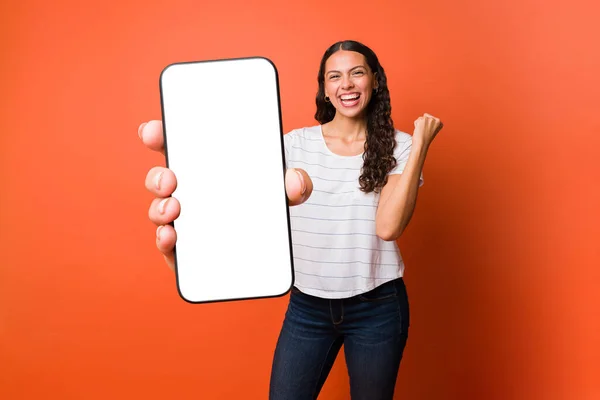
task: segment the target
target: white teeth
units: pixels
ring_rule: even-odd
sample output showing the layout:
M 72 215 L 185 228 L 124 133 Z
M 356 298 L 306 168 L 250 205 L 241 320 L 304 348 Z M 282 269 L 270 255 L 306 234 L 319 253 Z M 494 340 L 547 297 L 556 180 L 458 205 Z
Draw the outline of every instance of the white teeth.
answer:
M 359 96 L 358 94 L 355 94 L 351 95 L 343 95 L 342 94 L 341 99 L 346 101 L 349 100 L 354 100 L 358 98 Z

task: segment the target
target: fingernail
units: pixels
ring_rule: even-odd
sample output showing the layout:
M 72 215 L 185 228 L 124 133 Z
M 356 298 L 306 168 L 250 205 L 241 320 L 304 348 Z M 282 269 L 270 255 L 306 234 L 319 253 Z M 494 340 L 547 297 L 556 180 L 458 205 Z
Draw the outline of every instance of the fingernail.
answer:
M 303 196 L 306 190 L 306 184 L 305 184 L 303 175 L 298 171 L 296 170 L 293 171 L 299 176 L 301 183 L 302 190 L 301 193 Z
M 143 139 L 143 130 L 144 128 L 147 124 L 147 122 L 145 122 L 141 124 L 138 129 L 138 135 L 140 139 Z
M 160 226 L 158 226 L 156 232 L 156 237 L 159 242 L 160 242 L 160 233 L 163 227 L 162 225 Z
M 160 190 L 160 182 L 164 171 L 162 171 L 158 173 L 155 178 L 155 188 L 158 190 Z
M 160 202 L 158 206 L 158 210 L 160 214 L 164 214 L 166 204 L 169 199 L 170 198 L 165 198 Z

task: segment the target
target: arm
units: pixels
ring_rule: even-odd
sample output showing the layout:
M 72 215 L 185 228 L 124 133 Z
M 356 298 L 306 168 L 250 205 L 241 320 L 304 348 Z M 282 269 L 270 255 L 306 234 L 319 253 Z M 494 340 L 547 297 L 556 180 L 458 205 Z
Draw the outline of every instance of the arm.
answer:
M 428 148 L 421 143 L 414 142 L 406 165 L 402 174 L 389 175 L 387 184 L 383 187 L 381 194 L 376 216 L 376 233 L 382 239 L 388 241 L 393 241 L 399 238 L 408 224 L 413 214 L 417 198 L 420 177 L 426 156 Z
M 415 122 L 415 132 L 412 139 L 412 147 L 405 168 L 401 174 L 390 175 L 386 184 L 382 190 L 376 216 L 376 234 L 382 239 L 388 241 L 395 241 L 401 236 L 411 219 L 415 208 L 419 186 L 420 177 L 431 141 L 443 126 L 438 119 L 426 114 Z

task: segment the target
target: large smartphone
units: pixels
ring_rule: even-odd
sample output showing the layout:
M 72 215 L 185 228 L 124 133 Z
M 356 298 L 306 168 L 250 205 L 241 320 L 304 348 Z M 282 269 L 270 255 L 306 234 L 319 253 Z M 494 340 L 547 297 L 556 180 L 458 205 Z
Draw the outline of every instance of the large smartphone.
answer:
M 293 260 L 288 200 L 285 191 L 285 159 L 279 90 L 278 73 L 273 62 L 263 56 L 174 63 L 166 66 L 160 75 L 160 90 L 166 162 L 177 178 L 177 186 L 173 196 L 181 203 L 181 212 L 173 224 L 176 231 L 175 262 L 177 289 L 182 298 L 191 303 L 200 303 L 275 297 L 285 295 L 294 283 Z

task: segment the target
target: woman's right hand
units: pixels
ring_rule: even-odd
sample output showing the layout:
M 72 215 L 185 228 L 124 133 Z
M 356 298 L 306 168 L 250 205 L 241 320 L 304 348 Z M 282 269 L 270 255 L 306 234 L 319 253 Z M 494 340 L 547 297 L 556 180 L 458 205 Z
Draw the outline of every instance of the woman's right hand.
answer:
M 145 182 L 146 188 L 155 196 L 149 208 L 149 217 L 152 222 L 157 225 L 156 238 L 156 246 L 163 255 L 169 268 L 174 271 L 174 248 L 177 238 L 176 230 L 170 225 L 180 214 L 180 205 L 177 199 L 172 195 L 177 185 L 176 175 L 166 167 L 155 166 L 148 171 Z M 302 204 L 310 197 L 313 187 L 312 181 L 306 172 L 301 169 L 287 169 L 285 177 L 285 186 L 290 206 Z M 138 131 L 138 136 L 147 147 L 164 155 L 164 147 L 162 121 L 155 120 L 140 124 Z

